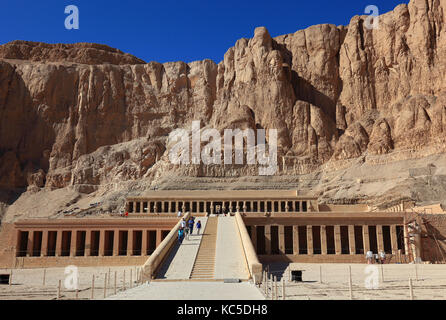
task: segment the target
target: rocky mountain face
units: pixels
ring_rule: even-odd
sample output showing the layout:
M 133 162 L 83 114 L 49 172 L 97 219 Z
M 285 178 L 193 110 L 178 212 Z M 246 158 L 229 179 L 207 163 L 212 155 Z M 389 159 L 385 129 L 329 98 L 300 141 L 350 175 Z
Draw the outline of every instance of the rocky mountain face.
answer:
M 191 128 L 192 120 L 201 120 L 201 128 L 253 128 L 278 129 L 279 176 L 316 175 L 322 171 L 340 169 L 337 164 L 375 156 L 392 155 L 393 161 L 410 159 L 412 150 L 422 154 L 427 147 L 429 154 L 445 152 L 446 130 L 446 0 L 413 0 L 407 5 L 399 5 L 393 11 L 380 16 L 378 29 L 368 29 L 364 22 L 366 17 L 354 16 L 348 26 L 320 25 L 274 38 L 262 26 L 256 29 L 252 39 L 241 39 L 224 54 L 224 60 L 217 64 L 210 60 L 192 62 L 148 63 L 121 51 L 97 44 L 52 45 L 32 42 L 16 41 L 0 46 L 0 188 L 5 192 L 25 188 L 22 198 L 31 193 L 70 188 L 81 194 L 105 193 L 105 186 L 116 185 L 123 190 L 129 186 L 123 182 L 141 182 L 134 192 L 140 191 L 167 177 L 250 177 L 258 174 L 254 167 L 240 166 L 173 165 L 169 161 L 167 136 L 175 128 Z

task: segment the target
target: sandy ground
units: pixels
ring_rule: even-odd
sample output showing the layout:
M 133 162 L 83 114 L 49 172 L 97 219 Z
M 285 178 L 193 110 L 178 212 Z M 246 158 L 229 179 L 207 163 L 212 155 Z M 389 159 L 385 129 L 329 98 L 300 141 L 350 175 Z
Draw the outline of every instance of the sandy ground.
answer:
M 288 264 L 270 264 L 270 272 L 278 278 L 278 298 L 282 299 L 281 278 L 285 278 L 285 294 L 287 300 L 329 300 L 350 299 L 349 280 L 349 266 L 351 267 L 353 300 L 410 300 L 409 278 L 413 278 L 413 299 L 441 300 L 446 299 L 446 265 L 403 264 L 373 265 L 369 266 L 364 264 L 297 264 L 303 272 L 303 282 L 290 282 Z M 13 276 L 12 285 L 0 285 L 0 300 L 35 299 L 49 300 L 57 299 L 58 285 L 60 279 L 62 284 L 61 299 L 76 299 L 76 290 L 67 290 L 64 285 L 66 277 L 64 268 L 48 268 L 46 272 L 46 284 L 43 286 L 43 279 L 44 269 L 13 269 Z M 110 281 L 107 287 L 106 296 L 116 300 L 120 297 L 127 299 L 157 299 L 158 297 L 149 297 L 142 286 L 124 293 L 123 281 L 125 269 L 126 289 L 129 289 L 129 276 L 132 269 L 133 288 L 137 285 L 135 278 L 135 271 L 138 267 L 110 267 Z M 108 277 L 109 267 L 96 268 L 79 268 L 79 284 L 78 299 L 91 299 L 91 292 L 92 276 L 95 275 L 95 282 L 94 299 L 104 299 L 104 277 Z M 203 299 L 206 289 L 205 283 L 200 288 L 200 282 L 195 282 L 193 292 L 199 292 L 200 297 L 188 296 L 189 299 Z M 265 293 L 263 284 L 259 289 L 259 295 L 250 293 L 245 299 L 259 299 Z M 118 295 L 114 297 L 114 275 L 117 271 L 117 289 Z M 0 274 L 9 273 L 9 269 L 1 269 Z M 161 295 L 159 299 L 169 299 L 168 295 Z M 223 293 L 219 296 L 224 299 L 228 298 Z M 216 287 L 208 288 L 215 293 Z M 187 286 L 188 281 L 178 285 Z M 322 284 L 320 280 L 320 271 L 322 271 Z M 174 282 L 169 282 L 169 286 L 175 286 Z M 271 299 L 271 293 L 269 289 L 268 299 Z M 244 298 L 237 296 L 238 300 Z M 127 292 L 132 294 L 127 297 Z
M 270 264 L 270 273 L 278 278 L 278 297 L 282 300 L 282 276 L 285 280 L 285 296 L 287 300 L 339 300 L 350 299 L 349 274 L 349 266 L 351 266 L 352 288 L 353 300 L 411 300 L 409 284 L 409 278 L 412 278 L 413 298 L 417 300 L 441 300 L 446 299 L 446 265 L 418 264 L 387 264 L 381 265 L 375 264 L 371 265 L 361 264 L 297 264 L 302 271 L 302 282 L 290 282 L 290 274 L 286 264 Z M 271 291 L 269 290 L 268 298 L 271 299 Z M 260 290 L 265 293 L 263 285 Z M 322 274 L 322 283 L 319 275 Z
M 70 277 L 72 278 L 73 273 L 69 273 L 65 274 L 65 268 L 54 268 L 42 269 L 12 269 L 12 285 L 0 285 L 0 300 L 52 300 L 57 299 L 59 279 L 61 282 L 61 299 L 76 299 L 76 289 L 66 289 L 65 282 L 70 285 Z M 135 275 L 140 266 L 128 266 L 124 267 L 78 267 L 78 278 L 79 282 L 78 289 L 78 299 L 91 299 L 92 277 L 95 276 L 94 295 L 94 299 L 104 299 L 104 278 L 107 278 L 107 286 L 106 295 L 107 297 L 114 294 L 114 280 L 116 271 L 117 292 L 124 290 L 124 270 L 125 272 L 125 288 L 129 289 L 130 283 L 130 272 L 132 275 L 132 286 L 136 285 Z M 0 274 L 10 273 L 10 269 L 0 269 Z M 45 285 L 43 285 L 44 271 L 45 269 Z M 111 280 L 108 282 L 109 276 Z

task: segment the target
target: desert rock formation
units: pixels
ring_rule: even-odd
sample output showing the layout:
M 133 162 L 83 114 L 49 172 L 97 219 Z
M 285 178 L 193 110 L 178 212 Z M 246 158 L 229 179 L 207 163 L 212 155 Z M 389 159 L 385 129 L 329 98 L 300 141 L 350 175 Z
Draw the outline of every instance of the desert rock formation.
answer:
M 0 187 L 3 191 L 1 210 L 6 211 L 10 203 L 14 215 L 21 210 L 32 212 L 25 198 L 64 189 L 80 194 L 69 199 L 60 196 L 61 205 L 74 205 L 85 195 L 102 199 L 110 196 L 111 188 L 116 191 L 113 204 L 107 210 L 117 210 L 128 192 L 138 193 L 175 177 L 202 177 L 243 180 L 256 175 L 257 171 L 249 166 L 182 166 L 169 163 L 167 137 L 175 128 L 190 128 L 192 120 L 201 120 L 201 128 L 255 128 L 278 129 L 280 176 L 297 181 L 309 174 L 314 181 L 310 186 L 322 195 L 329 194 L 322 173 L 343 169 L 357 160 L 364 162 L 380 157 L 382 163 L 407 160 L 445 153 L 446 129 L 446 34 L 445 0 L 413 0 L 407 5 L 403 4 L 380 17 L 379 29 L 367 29 L 361 16 L 352 17 L 349 26 L 318 25 L 273 39 L 264 27 L 257 28 L 252 39 L 241 39 L 224 54 L 224 60 L 217 64 L 210 60 L 192 62 L 148 63 L 110 47 L 95 44 L 53 45 L 32 42 L 16 41 L 0 46 Z M 365 201 L 375 198 L 372 193 L 361 195 Z M 443 179 L 439 179 L 440 190 L 446 189 Z M 264 186 L 281 187 L 280 178 L 274 184 Z M 337 189 L 343 189 L 343 182 L 338 180 Z M 179 188 L 186 188 L 183 182 L 177 182 Z

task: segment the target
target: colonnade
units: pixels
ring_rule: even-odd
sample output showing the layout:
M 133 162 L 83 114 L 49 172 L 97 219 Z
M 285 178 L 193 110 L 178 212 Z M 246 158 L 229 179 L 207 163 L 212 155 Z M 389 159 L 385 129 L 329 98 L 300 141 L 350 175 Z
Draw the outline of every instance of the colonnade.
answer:
M 323 255 L 332 254 L 364 254 L 369 250 L 375 253 L 382 251 L 391 254 L 403 253 L 406 252 L 404 238 L 404 229 L 402 225 L 291 225 L 287 226 L 283 225 L 247 225 L 253 244 L 258 254 L 264 254 L 268 255 L 275 254 L 310 255 L 319 254 Z
M 171 230 L 155 229 L 118 229 L 111 229 L 85 230 L 80 229 L 46 230 L 18 230 L 16 250 L 16 256 L 20 257 L 25 256 L 29 257 L 68 256 L 73 257 L 86 256 L 121 256 L 150 255 L 169 232 Z
M 128 200 L 126 204 L 126 210 L 130 213 L 142 214 L 143 213 L 175 213 L 179 211 L 195 213 L 216 213 L 218 205 L 222 211 L 226 210 L 232 212 L 302 212 L 315 211 L 308 200 L 226 200 L 175 200 L 177 201 L 159 199 L 161 200 Z

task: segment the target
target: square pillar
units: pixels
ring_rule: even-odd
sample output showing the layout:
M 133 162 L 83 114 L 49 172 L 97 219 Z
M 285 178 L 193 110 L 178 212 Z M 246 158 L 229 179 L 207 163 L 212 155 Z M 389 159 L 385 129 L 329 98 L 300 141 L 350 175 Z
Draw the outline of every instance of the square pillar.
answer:
M 267 255 L 271 254 L 271 229 L 270 225 L 265 225 L 265 250 Z
M 351 255 L 357 254 L 356 253 L 356 245 L 355 240 L 354 225 L 350 225 L 348 226 L 349 238 L 349 250 Z
M 342 253 L 341 242 L 341 236 L 340 225 L 335 225 L 334 227 L 335 245 L 335 254 L 338 255 Z
M 113 235 L 114 233 L 113 244 L 113 256 L 118 256 L 119 254 L 119 229 L 115 229 Z
M 76 255 L 77 236 L 77 230 L 72 230 L 71 233 L 70 254 L 70 257 L 75 257 Z
M 384 251 L 384 247 L 383 234 L 382 225 L 378 225 L 376 226 L 377 234 L 377 240 L 378 252 L 383 251 Z
M 369 235 L 368 225 L 363 225 L 362 229 L 363 231 L 363 243 L 364 251 L 367 252 L 370 250 L 370 246 Z
M 55 255 L 56 257 L 61 256 L 62 248 L 62 235 L 63 231 L 62 230 L 58 230 L 57 232 L 56 241 L 56 250 Z
M 127 256 L 129 256 L 133 255 L 133 231 L 134 230 L 130 229 L 127 234 L 128 234 L 127 245 Z
M 395 255 L 396 255 L 398 251 L 397 236 L 396 229 L 396 225 L 391 225 L 390 228 L 391 242 L 391 246 L 392 254 Z
M 326 231 L 326 227 L 325 225 L 321 225 L 320 228 L 321 247 L 321 254 L 323 255 L 327 255 L 327 244 Z
M 293 227 L 293 254 L 295 255 L 299 255 L 299 238 L 298 227 L 299 226 L 295 225 Z
M 33 245 L 34 235 L 34 231 L 29 231 L 28 234 L 27 246 L 27 250 L 26 255 L 27 257 L 32 256 L 33 252 Z
M 279 251 L 281 254 L 285 254 L 285 238 L 284 225 L 279 225 L 278 228 L 278 235 L 279 247 Z
M 314 253 L 313 248 L 313 242 L 312 227 L 311 225 L 307 225 L 307 251 L 308 249 L 307 254 L 309 255 L 313 255 Z
M 42 233 L 42 240 L 41 253 L 41 257 L 47 256 L 48 244 L 48 230 L 43 230 Z
M 91 237 L 92 231 L 90 230 L 86 230 L 85 247 L 84 256 L 91 256 Z
M 100 230 L 99 245 L 99 256 L 105 256 L 105 230 L 101 229 L 103 230 Z
M 148 231 L 143 229 L 142 232 L 142 237 L 141 254 L 142 256 L 146 256 L 147 254 L 147 235 Z

